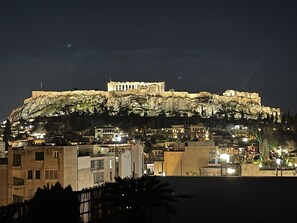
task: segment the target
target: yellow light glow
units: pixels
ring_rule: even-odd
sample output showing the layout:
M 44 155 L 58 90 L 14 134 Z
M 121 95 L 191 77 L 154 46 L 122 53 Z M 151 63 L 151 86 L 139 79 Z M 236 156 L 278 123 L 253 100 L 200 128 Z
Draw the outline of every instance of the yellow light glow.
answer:
M 241 140 L 244 142 L 248 142 L 248 138 L 246 137 L 245 137 Z
M 235 169 L 233 168 L 227 168 L 227 174 L 234 174 L 235 173 Z
M 220 159 L 225 160 L 227 162 L 229 162 L 229 155 L 227 154 L 221 154 L 220 157 Z

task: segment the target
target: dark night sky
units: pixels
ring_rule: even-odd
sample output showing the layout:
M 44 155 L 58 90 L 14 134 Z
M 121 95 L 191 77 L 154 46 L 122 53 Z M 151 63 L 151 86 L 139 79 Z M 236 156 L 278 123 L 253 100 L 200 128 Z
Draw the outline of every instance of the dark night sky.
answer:
M 292 0 L 264 1 L 259 0 L 235 1 L 222 0 L 188 1 L 165 0 L 111 1 L 88 0 L 74 1 L 34 1 L 30 0 L 22 1 L 11 0 L 6 3 L 2 0 L 0 6 L 0 99 L 1 105 L 0 120 L 4 120 L 13 108 L 20 106 L 25 98 L 31 97 L 31 90 L 40 90 L 42 81 L 44 90 L 101 89 L 106 91 L 106 84 L 110 78 L 115 81 L 166 81 L 166 89 L 191 92 L 208 91 L 221 94 L 228 88 L 243 91 L 255 91 L 260 93 L 264 105 L 281 108 L 282 112 L 290 110 L 291 114 L 297 113 L 297 96 L 296 92 L 297 76 L 297 1 Z

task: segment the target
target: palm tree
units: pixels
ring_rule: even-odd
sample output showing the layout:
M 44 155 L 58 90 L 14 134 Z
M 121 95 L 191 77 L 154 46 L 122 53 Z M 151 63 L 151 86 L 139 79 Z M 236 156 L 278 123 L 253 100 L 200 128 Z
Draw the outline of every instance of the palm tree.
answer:
M 110 208 L 114 210 L 116 209 L 119 213 L 121 222 L 126 222 L 130 221 L 134 219 L 138 219 L 143 222 L 147 222 L 152 220 L 152 213 L 154 208 L 160 208 L 164 210 L 168 214 L 177 214 L 176 210 L 168 203 L 177 201 L 170 188 L 168 183 L 162 183 L 154 176 L 143 175 L 141 178 L 132 178 L 128 177 L 124 178 L 116 177 L 114 183 L 107 183 L 105 193 L 104 199 L 111 204 Z

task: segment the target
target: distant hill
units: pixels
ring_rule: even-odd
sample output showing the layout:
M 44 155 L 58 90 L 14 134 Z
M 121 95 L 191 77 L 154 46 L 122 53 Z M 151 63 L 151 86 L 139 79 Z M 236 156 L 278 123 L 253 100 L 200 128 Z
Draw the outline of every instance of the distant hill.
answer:
M 156 117 L 160 116 L 173 117 L 188 117 L 197 116 L 206 118 L 215 117 L 219 119 L 226 118 L 239 119 L 243 118 L 250 119 L 261 119 L 269 117 L 278 122 L 280 121 L 281 113 L 279 108 L 266 107 L 262 105 L 258 93 L 241 92 L 230 90 L 226 91 L 223 95 L 219 95 L 206 92 L 193 93 L 168 91 L 164 92 L 152 92 L 145 90 L 139 90 L 133 89 L 125 91 L 105 91 L 83 90 L 56 92 L 50 91 L 32 91 L 32 97 L 24 100 L 24 104 L 12 111 L 10 115 L 10 120 L 14 121 L 23 120 L 40 117 L 52 117 L 63 116 L 72 114 L 100 116 L 106 115 L 111 116 L 124 116 L 133 114 L 145 117 Z

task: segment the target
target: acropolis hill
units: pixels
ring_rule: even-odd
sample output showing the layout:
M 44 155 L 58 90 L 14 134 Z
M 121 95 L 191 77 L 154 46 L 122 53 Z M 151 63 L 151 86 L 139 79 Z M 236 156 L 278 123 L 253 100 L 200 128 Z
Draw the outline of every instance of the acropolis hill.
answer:
M 121 115 L 124 110 L 128 114 L 134 113 L 143 116 L 150 116 L 152 117 L 161 115 L 172 116 L 189 116 L 199 115 L 203 117 L 208 117 L 215 116 L 219 118 L 226 116 L 230 117 L 232 116 L 236 119 L 240 119 L 243 115 L 249 119 L 258 119 L 259 117 L 266 118 L 267 115 L 274 117 L 280 120 L 281 112 L 279 108 L 266 107 L 261 104 L 261 98 L 258 93 L 242 92 L 231 90 L 227 90 L 221 95 L 210 93 L 205 91 L 196 93 L 182 92 L 176 92 L 172 90 L 165 91 L 165 82 L 116 82 L 110 81 L 107 85 L 108 91 L 91 90 L 57 91 L 33 91 L 31 98 L 25 99 L 23 105 L 13 110 L 10 116 L 11 121 L 23 120 L 43 116 L 47 117 L 65 115 L 73 113 L 84 114 L 99 114 L 107 113 L 111 116 Z

